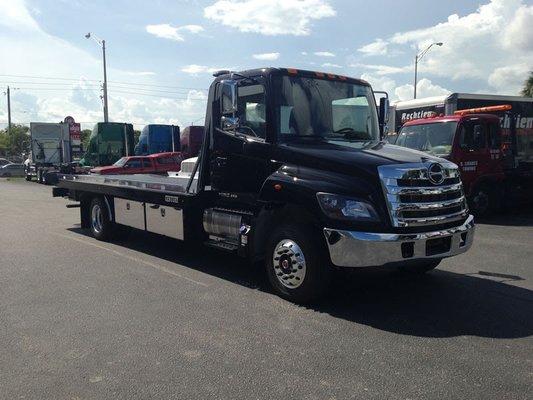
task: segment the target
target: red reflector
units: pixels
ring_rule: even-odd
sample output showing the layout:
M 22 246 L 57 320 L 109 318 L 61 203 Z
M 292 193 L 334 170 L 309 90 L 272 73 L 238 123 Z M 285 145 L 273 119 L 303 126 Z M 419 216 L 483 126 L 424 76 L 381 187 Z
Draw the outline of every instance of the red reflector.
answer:
M 276 184 L 275 183 L 274 188 L 276 191 L 280 191 L 282 188 L 283 187 L 279 184 Z
M 293 68 L 287 68 L 287 72 L 292 75 L 294 75 L 298 74 L 298 70 Z
M 338 78 L 341 80 L 347 80 L 347 77 L 345 76 L 340 76 L 339 74 Z
M 333 79 L 337 78 L 336 77 L 336 75 L 332 74 L 327 74 L 328 78 Z
M 320 78 L 324 78 L 325 76 L 325 74 L 320 72 L 315 72 L 316 76 Z

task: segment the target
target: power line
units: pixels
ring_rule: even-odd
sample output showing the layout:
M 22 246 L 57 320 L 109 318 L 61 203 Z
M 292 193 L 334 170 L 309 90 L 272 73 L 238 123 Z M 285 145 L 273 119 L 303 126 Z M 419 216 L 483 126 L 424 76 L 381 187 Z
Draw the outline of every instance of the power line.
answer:
M 196 98 L 184 97 L 165 96 L 156 94 L 137 92 L 126 90 L 122 90 L 118 89 L 113 89 L 113 93 L 129 94 L 136 95 L 163 98 L 178 100 L 199 101 L 206 101 L 206 99 L 200 99 Z M 93 91 L 96 89 L 88 88 L 78 88 L 74 87 L 68 88 L 46 88 L 24 87 L 18 87 L 17 89 L 29 91 L 89 91 Z M 172 92 L 167 92 L 163 91 L 163 93 L 174 93 L 183 95 L 186 93 Z M 142 90 L 141 88 L 137 90 Z
M 73 81 L 77 82 L 82 81 L 101 82 L 101 80 L 94 79 L 80 78 L 74 78 L 52 77 L 41 76 L 23 75 L 0 74 L 0 76 L 5 77 L 21 78 L 38 79 L 52 80 Z M 161 85 L 142 83 L 135 82 L 115 81 L 108 81 L 108 83 L 112 83 L 125 85 L 142 86 L 153 87 L 168 88 L 206 91 L 206 88 L 190 87 L 181 86 L 165 85 Z
M 77 90 L 97 90 L 101 89 L 101 85 L 95 84 L 85 84 L 84 87 L 78 87 L 72 86 L 73 84 L 69 83 L 65 83 L 35 82 L 14 81 L 10 82 L 0 82 L 0 85 L 10 85 L 14 84 L 19 85 L 47 85 L 60 86 L 59 88 L 54 87 L 54 88 L 47 87 L 43 88 L 35 87 L 22 87 L 22 89 L 31 90 L 68 90 L 72 89 Z M 140 87 L 134 88 L 126 86 L 122 86 L 119 84 L 111 84 L 110 87 L 117 89 L 133 89 L 137 90 L 150 92 L 165 93 L 186 94 L 187 89 L 175 90 L 163 90 L 146 88 Z M 66 88 L 61 86 L 67 86 Z

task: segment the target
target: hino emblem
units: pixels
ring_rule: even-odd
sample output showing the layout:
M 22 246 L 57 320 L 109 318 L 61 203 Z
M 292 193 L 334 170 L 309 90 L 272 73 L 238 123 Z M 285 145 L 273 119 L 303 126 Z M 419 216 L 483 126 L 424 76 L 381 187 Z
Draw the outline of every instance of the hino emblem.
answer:
M 444 169 L 441 164 L 437 163 L 431 163 L 433 164 L 429 165 L 427 169 L 428 173 L 428 178 L 430 182 L 436 185 L 441 184 L 444 180 L 445 178 Z

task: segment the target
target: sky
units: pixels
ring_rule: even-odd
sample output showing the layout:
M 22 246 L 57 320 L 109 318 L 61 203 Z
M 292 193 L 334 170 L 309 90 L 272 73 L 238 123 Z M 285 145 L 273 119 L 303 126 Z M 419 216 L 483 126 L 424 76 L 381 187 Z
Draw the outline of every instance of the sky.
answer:
M 11 86 L 12 122 L 27 124 L 31 121 L 58 122 L 70 114 L 86 128 L 103 119 L 101 95 L 103 76 L 100 43 L 84 37 L 87 31 L 106 41 L 108 74 L 109 116 L 111 121 L 134 123 L 136 129 L 150 123 L 178 124 L 182 127 L 203 123 L 207 91 L 214 71 L 220 69 L 240 70 L 268 66 L 292 67 L 335 73 L 367 80 L 378 90 L 386 90 L 393 100 L 407 100 L 413 97 L 414 56 L 434 42 L 443 42 L 443 47 L 433 46 L 419 63 L 418 98 L 454 92 L 484 93 L 517 95 L 529 71 L 533 69 L 533 0 L 430 1 L 420 0 L 146 0 L 113 1 L 97 0 L 0 0 L 0 126 L 5 126 L 7 118 L 6 86 Z

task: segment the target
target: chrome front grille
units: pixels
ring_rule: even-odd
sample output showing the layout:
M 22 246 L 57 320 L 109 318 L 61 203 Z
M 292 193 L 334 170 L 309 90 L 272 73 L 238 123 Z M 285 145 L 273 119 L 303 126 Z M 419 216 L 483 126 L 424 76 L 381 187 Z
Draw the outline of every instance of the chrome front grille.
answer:
M 440 162 L 436 167 L 432 161 L 425 163 L 420 163 L 379 166 L 378 170 L 392 223 L 394 227 L 412 227 L 444 224 L 463 219 L 469 214 L 457 166 L 449 162 Z M 442 174 L 429 173 L 432 166 Z

